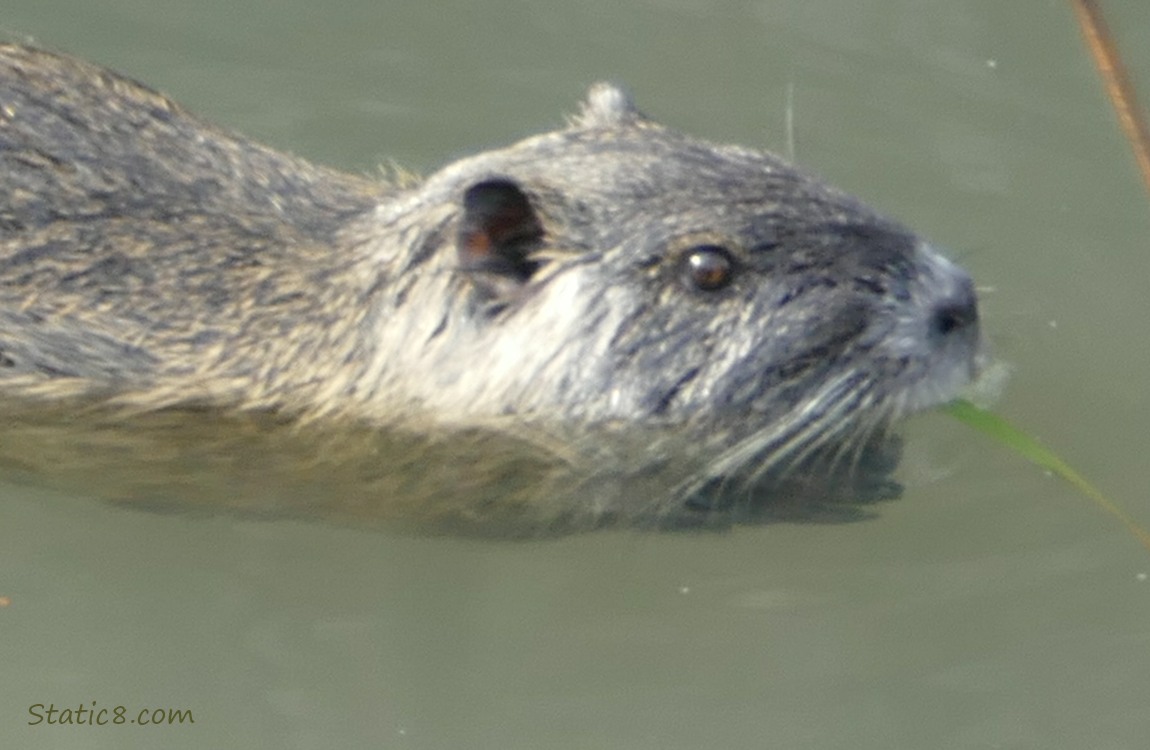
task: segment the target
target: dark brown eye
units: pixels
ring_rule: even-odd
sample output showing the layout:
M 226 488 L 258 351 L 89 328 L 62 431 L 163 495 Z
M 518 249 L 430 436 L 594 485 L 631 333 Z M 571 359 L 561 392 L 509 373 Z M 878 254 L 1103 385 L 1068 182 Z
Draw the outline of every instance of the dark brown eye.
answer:
M 728 285 L 732 279 L 734 272 L 734 262 L 730 254 L 725 248 L 714 245 L 702 245 L 689 249 L 684 258 L 684 273 L 686 281 L 695 288 L 702 291 L 716 291 Z

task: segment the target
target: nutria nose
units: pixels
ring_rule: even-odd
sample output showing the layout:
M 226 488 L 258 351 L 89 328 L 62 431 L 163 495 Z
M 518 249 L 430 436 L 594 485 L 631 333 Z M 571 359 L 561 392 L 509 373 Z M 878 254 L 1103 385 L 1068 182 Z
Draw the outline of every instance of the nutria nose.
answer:
M 977 331 L 978 317 L 977 300 L 972 280 L 968 277 L 964 277 L 953 292 L 936 304 L 931 322 L 931 332 L 939 338 L 946 338 L 968 329 Z

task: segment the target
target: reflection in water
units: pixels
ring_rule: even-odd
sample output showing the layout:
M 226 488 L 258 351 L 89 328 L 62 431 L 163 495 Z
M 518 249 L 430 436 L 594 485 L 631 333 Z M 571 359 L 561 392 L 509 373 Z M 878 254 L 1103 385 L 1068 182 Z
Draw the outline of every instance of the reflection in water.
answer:
M 8 423 L 0 435 L 0 471 L 6 479 L 96 496 L 119 505 L 154 511 L 190 513 L 221 512 L 248 517 L 311 519 L 361 527 L 387 526 L 425 531 L 506 536 L 558 534 L 615 524 L 664 528 L 718 527 L 775 520 L 847 521 L 867 517 L 865 504 L 897 495 L 898 488 L 887 479 L 899 452 L 897 439 L 880 439 L 846 456 L 831 451 L 762 478 L 706 477 L 699 454 L 669 431 L 605 430 L 581 437 L 548 435 L 501 428 L 442 431 L 429 434 L 352 425 L 302 425 L 259 413 L 223 415 L 215 412 L 175 411 L 129 414 L 98 408 L 27 408 L 7 404 Z

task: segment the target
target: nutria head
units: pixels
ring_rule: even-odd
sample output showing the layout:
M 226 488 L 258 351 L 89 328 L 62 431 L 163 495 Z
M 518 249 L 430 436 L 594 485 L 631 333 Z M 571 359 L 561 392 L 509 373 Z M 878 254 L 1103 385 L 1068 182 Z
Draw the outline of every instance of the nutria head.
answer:
M 668 426 L 720 444 L 732 467 L 879 430 L 902 415 L 950 400 L 975 375 L 980 346 L 977 305 L 971 278 L 912 232 L 773 155 L 740 147 L 714 145 L 672 131 L 642 116 L 619 88 L 601 84 L 592 89 L 580 115 L 567 128 L 455 163 L 429 178 L 404 209 L 451 206 L 416 245 L 426 281 L 439 289 L 434 295 L 406 293 L 383 318 L 427 315 L 420 325 L 384 335 L 385 357 L 414 376 L 405 379 L 409 397 L 449 421 L 465 422 L 506 415 L 541 424 Z

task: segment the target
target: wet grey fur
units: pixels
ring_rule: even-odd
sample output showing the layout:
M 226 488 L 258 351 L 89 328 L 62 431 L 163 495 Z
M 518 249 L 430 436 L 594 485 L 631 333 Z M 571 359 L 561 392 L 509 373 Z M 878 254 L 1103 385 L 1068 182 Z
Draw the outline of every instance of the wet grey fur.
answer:
M 975 373 L 979 339 L 975 298 L 969 277 L 909 231 L 772 155 L 741 147 L 716 145 L 677 133 L 642 116 L 619 87 L 596 85 L 570 126 L 448 165 L 418 184 L 383 184 L 313 166 L 204 123 L 164 97 L 113 73 L 66 56 L 8 44 L 0 48 L 0 391 L 19 399 L 100 398 L 143 410 L 185 406 L 272 411 L 304 419 L 337 417 L 424 429 L 510 423 L 552 431 L 671 427 L 708 451 L 709 477 L 882 428 L 893 419 L 952 397 Z M 529 201 L 528 233 L 502 240 L 495 222 L 469 217 L 464 196 L 485 185 Z M 730 280 L 712 291 L 695 284 L 688 267 L 700 247 L 730 260 Z M 466 227 L 480 225 L 481 263 L 460 260 Z

